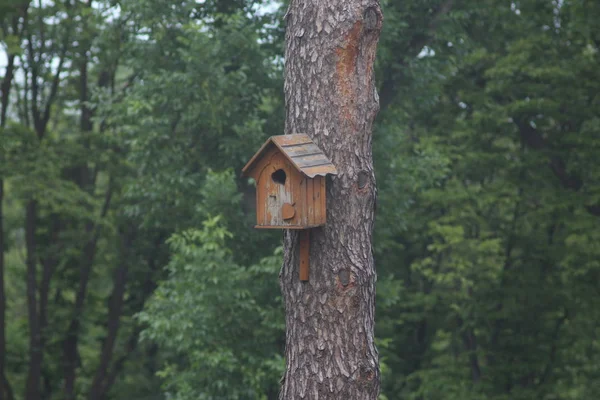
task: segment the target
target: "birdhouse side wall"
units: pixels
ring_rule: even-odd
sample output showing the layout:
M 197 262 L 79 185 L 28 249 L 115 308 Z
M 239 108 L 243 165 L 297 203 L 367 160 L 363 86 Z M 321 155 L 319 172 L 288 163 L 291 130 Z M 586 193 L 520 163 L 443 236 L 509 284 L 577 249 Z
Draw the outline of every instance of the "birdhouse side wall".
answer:
M 303 180 L 302 185 L 304 188 L 302 196 L 306 205 L 306 225 L 311 226 L 317 226 L 324 225 L 326 221 L 326 213 L 325 202 L 326 198 L 325 189 L 325 177 L 317 176 L 314 178 L 303 176 Z

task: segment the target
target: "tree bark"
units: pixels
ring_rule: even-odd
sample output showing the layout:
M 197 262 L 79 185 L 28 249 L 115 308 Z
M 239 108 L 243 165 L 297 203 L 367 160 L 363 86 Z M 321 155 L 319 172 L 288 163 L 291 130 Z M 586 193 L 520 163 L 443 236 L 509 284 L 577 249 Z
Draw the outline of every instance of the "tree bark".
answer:
M 378 355 L 374 342 L 375 271 L 371 245 L 376 193 L 371 146 L 373 121 L 379 110 L 379 102 L 374 83 L 373 66 L 383 18 L 378 0 L 307 0 L 303 2 L 292 0 L 287 13 L 285 90 L 286 110 L 286 134 L 306 133 L 320 146 L 337 167 L 338 175 L 327 182 L 327 224 L 310 232 L 310 280 L 302 283 L 298 278 L 298 232 L 286 231 L 284 236 L 285 254 L 280 280 L 286 311 L 286 370 L 279 399 L 376 399 L 379 391 Z

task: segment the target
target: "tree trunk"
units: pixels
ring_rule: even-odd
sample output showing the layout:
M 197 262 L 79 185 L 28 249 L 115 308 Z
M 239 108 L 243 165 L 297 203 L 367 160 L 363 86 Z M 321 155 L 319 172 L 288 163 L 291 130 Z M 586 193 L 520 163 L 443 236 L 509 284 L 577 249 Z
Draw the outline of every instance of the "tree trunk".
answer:
M 3 230 L 4 226 L 3 221 L 3 205 L 4 183 L 2 179 L 0 179 L 0 400 L 6 399 L 4 386 L 6 349 L 5 342 L 6 344 L 5 335 L 5 320 L 6 298 L 4 287 L 4 239 Z
M 71 400 L 76 398 L 75 387 L 77 376 L 77 369 L 79 362 L 79 354 L 78 350 L 80 327 L 80 322 L 82 317 L 87 294 L 87 290 L 93 267 L 99 234 L 97 225 L 89 221 L 85 227 L 86 234 L 89 238 L 83 248 L 82 260 L 80 268 L 80 276 L 73 313 L 63 342 L 64 384 L 64 400 Z M 88 76 L 88 52 L 91 45 L 86 41 L 81 47 L 79 71 L 80 130 L 84 137 L 84 144 L 87 149 L 90 141 L 89 136 L 93 129 L 92 112 L 87 103 L 89 99 Z M 90 188 L 95 185 L 86 161 L 70 170 L 69 174 L 73 176 L 73 181 L 82 189 L 91 193 Z M 106 193 L 110 202 L 111 190 Z M 91 7 L 91 0 L 86 5 Z M 84 31 L 88 25 L 84 23 Z
M 37 297 L 37 254 L 36 239 L 37 203 L 35 200 L 29 200 L 26 206 L 26 220 L 25 224 L 26 250 L 26 259 L 27 271 L 26 275 L 28 315 L 29 323 L 29 369 L 26 383 L 25 400 L 39 400 L 40 394 L 41 365 L 43 358 L 43 350 L 41 347 L 41 333 L 39 327 L 39 323 L 36 299 Z
M 96 370 L 89 393 L 88 400 L 100 400 L 105 399 L 109 386 L 106 385 L 109 372 L 109 368 L 113 357 L 114 349 L 118 336 L 123 309 L 128 276 L 129 264 L 131 259 L 130 252 L 133 245 L 133 239 L 134 233 L 132 229 L 126 229 L 120 234 L 122 243 L 120 264 L 115 271 L 113 281 L 114 287 L 111 295 L 109 299 L 107 325 L 107 335 L 104 341 L 101 352 L 99 365 Z
M 4 278 L 4 234 L 3 211 L 4 185 L 4 181 L 0 175 L 0 400 L 4 400 L 10 397 L 8 394 L 11 390 L 5 377 L 5 368 L 6 340 L 5 336 L 6 328 L 5 320 L 6 300 Z M 16 54 L 8 54 L 8 62 L 5 70 L 5 74 L 0 87 L 1 94 L 0 113 L 0 129 L 6 126 L 9 101 L 15 66 L 15 62 Z M 18 21 L 13 18 L 13 29 Z
M 373 65 L 383 18 L 378 0 L 309 0 L 302 2 L 292 0 L 287 15 L 285 93 L 287 116 L 285 133 L 306 133 L 320 146 L 336 166 L 339 174 L 327 182 L 327 225 L 311 230 L 310 249 L 310 280 L 302 283 L 298 278 L 298 233 L 289 231 L 285 233 L 285 257 L 280 279 L 286 310 L 286 370 L 280 395 L 280 399 L 376 399 L 379 391 L 378 355 L 374 342 L 375 271 L 371 245 L 376 193 L 371 146 L 373 121 L 379 110 L 378 97 L 374 84 Z

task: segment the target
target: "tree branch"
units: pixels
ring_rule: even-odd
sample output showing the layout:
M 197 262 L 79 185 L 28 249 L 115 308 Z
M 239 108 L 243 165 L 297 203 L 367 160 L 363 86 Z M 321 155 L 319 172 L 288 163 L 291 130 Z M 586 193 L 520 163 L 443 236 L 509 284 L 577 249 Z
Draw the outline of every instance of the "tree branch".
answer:
M 38 136 L 39 137 L 43 136 L 43 131 L 40 133 L 41 118 L 38 106 L 39 89 L 38 82 L 38 67 L 34 56 L 33 41 L 31 33 L 27 24 L 28 17 L 25 22 L 25 28 L 27 31 L 27 50 L 28 68 L 31 74 L 31 91 L 32 95 L 31 102 L 32 100 L 31 108 L 35 130 Z M 24 95 L 27 99 L 27 94 Z
M 65 62 L 68 45 L 69 37 L 69 32 L 65 36 L 56 72 L 53 78 L 49 95 L 46 102 L 44 113 L 42 120 L 42 125 L 44 132 L 40 135 L 43 136 L 50 117 L 51 107 L 54 101 L 58 91 L 58 87 L 60 82 L 60 75 Z
M 10 54 L 8 57 L 8 63 L 6 69 L 5 75 L 0 86 L 1 94 L 0 124 L 0 127 L 4 127 L 6 123 L 6 118 L 9 102 L 9 95 L 13 79 L 14 73 L 15 60 L 16 56 L 15 54 Z
M 23 99 L 22 97 L 23 102 L 22 113 L 25 124 L 29 129 L 31 126 L 30 113 L 28 96 L 29 90 L 29 81 L 30 69 L 26 62 L 23 62 L 22 58 L 19 56 L 20 64 L 24 72 L 23 89 Z
M 74 388 L 76 377 L 78 339 L 81 315 L 82 314 L 90 276 L 94 261 L 100 231 L 98 222 L 94 223 L 88 223 L 86 227 L 86 234 L 91 235 L 83 249 L 82 264 L 78 288 L 73 313 L 65 337 L 63 344 L 65 385 L 64 386 L 65 399 L 71 400 L 75 398 Z M 103 220 L 109 209 L 113 191 L 113 181 L 111 176 L 109 182 L 104 201 L 100 214 L 99 220 Z
M 63 38 L 61 52 L 59 58 L 59 63 L 56 72 L 53 77 L 49 94 L 45 101 L 45 105 L 43 113 L 40 110 L 41 101 L 37 101 L 40 99 L 40 89 L 38 80 L 39 74 L 39 67 L 38 63 L 42 61 L 41 55 L 37 60 L 34 56 L 33 38 L 26 18 L 26 23 L 25 28 L 27 32 L 27 43 L 29 68 L 31 72 L 32 104 L 31 104 L 35 130 L 39 138 L 42 138 L 45 134 L 46 129 L 50 116 L 51 107 L 56 97 L 60 80 L 60 75 L 62 71 L 66 57 L 71 30 L 70 25 L 66 30 L 65 34 Z M 42 49 L 40 49 L 40 55 L 43 54 Z

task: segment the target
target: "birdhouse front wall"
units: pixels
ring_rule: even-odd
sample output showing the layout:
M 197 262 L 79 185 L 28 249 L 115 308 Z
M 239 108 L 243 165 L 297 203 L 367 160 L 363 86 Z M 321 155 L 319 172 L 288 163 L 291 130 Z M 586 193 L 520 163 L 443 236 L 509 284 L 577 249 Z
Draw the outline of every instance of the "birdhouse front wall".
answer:
M 284 155 L 276 150 L 265 155 L 265 159 L 261 163 L 261 172 L 255 176 L 257 183 L 257 227 L 270 228 L 277 228 L 298 229 L 319 226 L 325 224 L 326 219 L 325 206 L 326 199 L 325 194 L 325 178 L 321 176 L 310 178 L 297 170 Z

